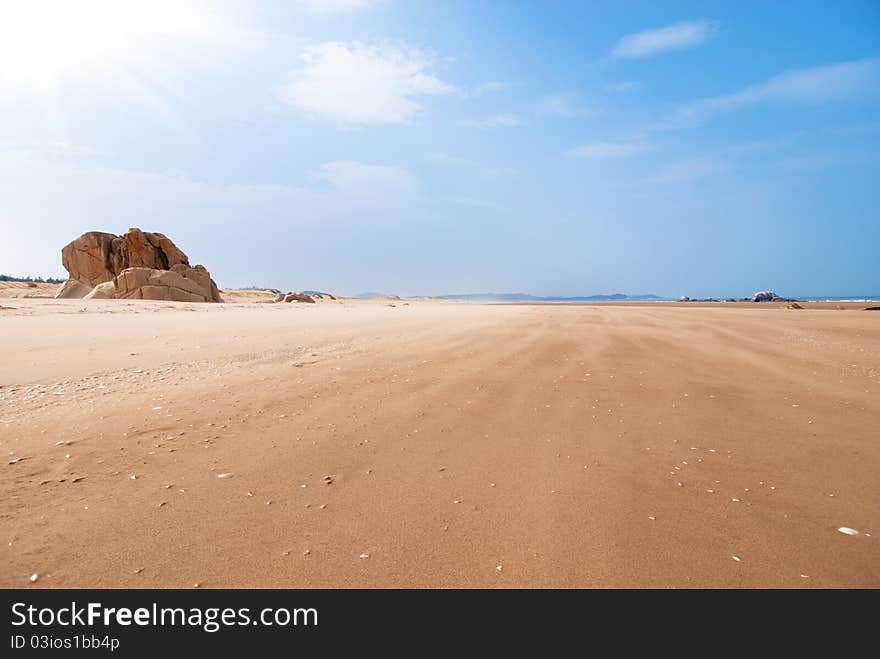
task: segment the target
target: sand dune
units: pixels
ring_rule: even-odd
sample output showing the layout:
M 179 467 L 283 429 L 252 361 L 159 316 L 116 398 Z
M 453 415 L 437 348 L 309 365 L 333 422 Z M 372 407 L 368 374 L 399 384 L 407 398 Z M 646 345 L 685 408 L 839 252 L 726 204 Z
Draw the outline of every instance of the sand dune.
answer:
M 0 516 L 0 587 L 644 587 L 880 587 L 880 315 L 857 310 L 787 310 L 783 306 L 618 305 L 530 306 L 348 300 L 317 305 L 257 305 L 254 294 L 235 304 L 9 299 L 3 301 L 0 371 Z

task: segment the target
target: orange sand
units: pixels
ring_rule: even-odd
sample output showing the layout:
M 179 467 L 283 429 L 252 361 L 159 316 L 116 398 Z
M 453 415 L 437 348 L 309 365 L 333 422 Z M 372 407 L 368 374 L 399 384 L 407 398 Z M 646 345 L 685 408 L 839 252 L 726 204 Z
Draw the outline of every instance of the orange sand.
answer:
M 541 306 L 388 301 L 279 305 L 255 304 L 257 293 L 225 305 L 3 298 L 0 352 L 0 587 L 394 587 L 880 587 L 880 312 L 827 309 L 788 310 L 782 305 L 617 305 Z M 837 527 L 856 528 L 858 536 L 843 535 Z

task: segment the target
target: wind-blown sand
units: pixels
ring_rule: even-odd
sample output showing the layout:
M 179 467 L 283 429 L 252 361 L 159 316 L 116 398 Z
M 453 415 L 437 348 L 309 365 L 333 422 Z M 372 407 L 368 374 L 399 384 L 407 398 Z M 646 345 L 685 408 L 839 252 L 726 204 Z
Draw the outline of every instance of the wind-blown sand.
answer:
M 0 450 L 0 587 L 531 587 L 880 587 L 880 314 L 857 310 L 788 310 L 782 305 L 608 305 L 548 306 L 344 301 L 305 305 L 224 304 L 18 299 L 0 299 Z

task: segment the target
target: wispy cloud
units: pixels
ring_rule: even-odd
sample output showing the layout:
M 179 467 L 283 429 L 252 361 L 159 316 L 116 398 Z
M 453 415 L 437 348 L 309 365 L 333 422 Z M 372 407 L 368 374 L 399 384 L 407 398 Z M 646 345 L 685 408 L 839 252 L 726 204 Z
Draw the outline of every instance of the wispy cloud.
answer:
M 825 103 L 880 92 L 880 58 L 865 59 L 781 73 L 762 83 L 750 86 L 732 93 L 704 99 L 684 108 L 680 113 L 684 116 L 697 116 L 763 104 L 805 105 Z
M 477 85 L 473 90 L 474 95 L 479 96 L 506 90 L 516 86 L 515 83 L 506 81 L 496 80 L 491 80 Z
M 698 180 L 726 171 L 729 166 L 724 162 L 719 160 L 707 158 L 691 158 L 664 163 L 649 179 L 653 182 L 664 184 L 686 183 Z
M 509 210 L 508 208 L 495 202 L 465 197 L 450 197 L 445 200 L 451 203 L 463 206 L 480 209 L 503 212 Z
M 636 91 L 643 88 L 645 84 L 641 81 L 635 80 L 630 80 L 626 81 L 611 84 L 605 87 L 605 91 L 611 93 L 622 93 Z
M 391 166 L 367 164 L 352 160 L 342 160 L 325 163 L 320 165 L 318 170 L 312 174 L 315 179 L 325 181 L 337 190 L 350 194 L 358 194 L 362 193 L 373 194 L 377 192 L 382 195 L 393 193 L 397 194 L 414 192 L 417 187 L 416 179 L 408 172 L 400 168 Z
M 586 110 L 581 103 L 577 95 L 573 93 L 559 93 L 542 97 L 538 100 L 536 108 L 539 114 L 567 118 L 580 116 L 586 113 Z
M 640 142 L 595 142 L 583 144 L 566 152 L 567 156 L 572 158 L 588 160 L 600 160 L 616 158 L 625 158 L 646 151 L 648 146 Z
M 703 20 L 682 22 L 673 25 L 626 35 L 617 42 L 612 51 L 612 56 L 620 58 L 637 58 L 648 57 L 671 51 L 696 47 L 709 39 L 717 33 L 717 25 L 712 22 Z
M 380 0 L 300 0 L 300 3 L 310 12 L 318 14 L 333 14 L 358 11 L 371 8 L 378 4 Z
M 383 44 L 327 42 L 306 49 L 302 56 L 302 66 L 290 72 L 286 81 L 277 90 L 280 99 L 311 117 L 332 120 L 344 125 L 403 124 L 411 122 L 422 107 L 413 99 L 422 96 L 446 94 L 454 91 L 454 87 L 442 81 L 430 73 L 434 60 L 430 54 L 417 49 Z
M 487 178 L 494 179 L 499 178 L 513 174 L 514 170 L 508 167 L 497 167 L 485 165 L 477 161 L 444 153 L 433 153 L 428 158 L 431 162 L 437 165 L 448 168 L 462 170 L 472 174 L 476 174 Z
M 464 120 L 458 123 L 462 126 L 476 128 L 510 128 L 519 126 L 524 123 L 522 119 L 519 115 L 511 113 L 499 113 L 480 119 Z

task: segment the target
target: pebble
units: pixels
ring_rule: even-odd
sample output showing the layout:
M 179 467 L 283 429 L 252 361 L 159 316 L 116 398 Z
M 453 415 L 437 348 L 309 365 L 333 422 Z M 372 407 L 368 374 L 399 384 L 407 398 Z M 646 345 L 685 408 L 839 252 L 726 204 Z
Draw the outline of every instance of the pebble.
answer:
M 228 473 L 222 473 L 217 475 L 218 480 L 219 479 L 228 479 L 233 478 L 234 474 L 230 472 L 226 472 Z
M 656 519 L 656 517 L 654 516 L 649 516 L 648 519 L 652 521 L 655 521 Z
M 839 527 L 841 528 L 836 529 L 841 533 L 852 536 L 858 535 L 859 531 L 856 530 L 848 527 Z
M 496 570 L 500 572 L 503 570 L 503 565 L 500 565 L 500 564 L 496 566 Z
M 730 557 L 735 561 L 740 562 L 741 560 L 741 558 L 739 556 L 733 555 Z
M 369 554 L 365 553 L 361 553 L 359 556 L 360 559 L 367 559 L 369 558 Z
M 29 578 L 30 582 L 32 583 L 36 582 L 39 578 L 39 574 L 35 573 L 33 573 Z

